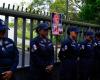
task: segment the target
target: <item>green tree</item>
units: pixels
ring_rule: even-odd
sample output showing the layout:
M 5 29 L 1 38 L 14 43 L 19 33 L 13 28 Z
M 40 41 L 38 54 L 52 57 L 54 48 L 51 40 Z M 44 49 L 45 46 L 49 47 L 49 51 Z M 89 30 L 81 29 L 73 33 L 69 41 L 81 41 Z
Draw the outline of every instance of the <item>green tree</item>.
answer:
M 62 13 L 66 14 L 66 0 L 56 0 L 55 2 L 50 5 L 50 12 L 55 12 Z
M 41 10 L 45 10 L 46 6 L 51 4 L 51 0 L 33 0 L 32 2 L 28 7 L 28 9 L 34 9 Z
M 69 0 L 68 2 L 68 6 L 66 0 L 56 0 L 55 2 L 50 5 L 50 12 L 54 12 L 63 13 L 65 16 L 67 13 L 67 5 L 68 7 L 68 18 L 71 20 L 77 20 L 78 14 L 77 16 L 78 12 L 77 10 L 81 9 L 80 8 L 80 5 L 78 4 L 82 1 L 80 0 Z
M 94 23 L 100 24 L 99 21 L 100 23 L 100 18 L 99 20 L 100 16 L 100 0 L 85 0 L 82 7 L 81 8 L 80 12 L 79 13 L 79 17 L 81 21 L 89 22 Z

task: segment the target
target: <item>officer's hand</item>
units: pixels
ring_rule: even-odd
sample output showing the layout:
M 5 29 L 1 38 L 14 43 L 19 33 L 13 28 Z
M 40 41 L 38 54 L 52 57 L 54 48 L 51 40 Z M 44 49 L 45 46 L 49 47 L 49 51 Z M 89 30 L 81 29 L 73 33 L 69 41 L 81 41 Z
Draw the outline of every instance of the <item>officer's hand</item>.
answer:
M 4 75 L 3 78 L 5 80 L 10 80 L 13 74 L 13 72 L 11 71 L 4 71 L 6 72 L 2 73 Z
M 53 66 L 54 65 L 49 65 L 46 67 L 46 71 L 49 73 L 52 72 Z

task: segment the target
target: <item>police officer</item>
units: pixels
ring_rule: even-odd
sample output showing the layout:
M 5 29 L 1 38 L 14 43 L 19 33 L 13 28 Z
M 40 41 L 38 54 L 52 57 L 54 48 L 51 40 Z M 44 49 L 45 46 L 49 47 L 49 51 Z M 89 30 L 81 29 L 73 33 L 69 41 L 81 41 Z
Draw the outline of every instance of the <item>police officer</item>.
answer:
M 47 38 L 48 34 L 48 30 L 49 30 L 48 24 L 44 23 L 43 23 L 39 24 L 39 25 L 37 29 L 38 36 L 31 40 L 30 47 L 30 56 L 31 54 L 30 62 L 31 68 L 30 66 L 31 76 L 31 80 L 52 80 L 52 76 L 51 78 L 52 74 L 53 67 L 54 61 L 54 50 L 53 46 L 52 41 Z
M 87 31 L 85 34 L 85 38 L 83 42 L 81 42 L 80 51 L 80 80 L 88 80 L 89 79 L 90 80 L 92 75 L 94 63 L 94 43 L 93 39 L 94 35 L 92 31 Z
M 13 75 L 16 70 L 18 63 L 18 59 L 19 59 L 18 55 L 19 53 L 17 49 L 17 48 L 12 40 L 8 38 L 4 37 L 6 30 L 10 29 L 6 26 L 4 21 L 0 19 L 0 80 L 14 80 Z
M 77 29 L 79 28 L 73 27 L 69 27 L 67 33 L 68 33 L 68 37 L 67 40 L 66 40 L 61 43 L 61 48 L 59 54 L 59 58 L 61 62 L 60 76 L 60 80 L 76 80 L 77 78 L 77 62 L 79 61 L 77 61 L 79 53 L 79 46 L 77 42 L 77 38 L 79 30 Z
M 95 50 L 95 72 L 96 76 L 95 74 L 95 80 L 100 80 L 100 32 L 97 32 L 95 35 L 95 40 L 94 44 Z

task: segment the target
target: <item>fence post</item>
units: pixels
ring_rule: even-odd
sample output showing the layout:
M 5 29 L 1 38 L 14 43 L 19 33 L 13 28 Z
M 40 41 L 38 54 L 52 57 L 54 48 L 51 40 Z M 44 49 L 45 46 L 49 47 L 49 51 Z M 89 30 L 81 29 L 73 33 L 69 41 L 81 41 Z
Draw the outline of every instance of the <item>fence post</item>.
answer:
M 55 62 L 57 62 L 57 61 L 58 53 L 57 55 L 58 47 L 58 41 L 57 43 L 58 36 L 55 36 L 56 38 L 55 50 Z
M 23 22 L 22 33 L 22 67 L 26 66 L 25 65 L 25 40 L 26 28 L 26 18 L 23 18 Z
M 33 19 L 31 19 L 30 22 L 30 40 L 32 40 L 33 36 Z
M 9 18 L 8 16 L 5 16 L 5 22 L 6 26 L 8 26 L 8 22 Z M 8 30 L 6 30 L 5 37 L 8 37 Z
M 17 30 L 18 26 L 17 28 L 18 24 L 18 18 L 16 16 L 14 19 L 14 41 L 17 47 Z

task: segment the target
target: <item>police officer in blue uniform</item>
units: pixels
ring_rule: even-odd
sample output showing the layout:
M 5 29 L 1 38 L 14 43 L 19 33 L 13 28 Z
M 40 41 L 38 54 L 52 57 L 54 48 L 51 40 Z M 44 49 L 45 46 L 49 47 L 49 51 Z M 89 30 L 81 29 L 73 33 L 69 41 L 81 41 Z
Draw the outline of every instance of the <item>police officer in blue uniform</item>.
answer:
M 52 73 L 54 62 L 54 50 L 53 46 L 52 41 L 47 38 L 48 34 L 48 30 L 49 30 L 48 24 L 44 23 L 43 23 L 39 24 L 39 25 L 37 29 L 38 36 L 31 40 L 30 45 L 30 66 L 31 76 L 31 80 L 52 80 Z
M 95 66 L 94 71 L 95 69 L 95 75 L 94 73 L 95 77 L 95 80 L 100 80 L 100 32 L 97 32 L 95 35 L 94 47 L 95 49 Z
M 14 80 L 13 75 L 16 70 L 18 63 L 18 59 L 19 59 L 18 55 L 19 53 L 17 49 L 17 48 L 12 40 L 8 38 L 4 37 L 6 30 L 10 29 L 6 26 L 4 21 L 0 19 L 0 80 Z
M 81 41 L 80 52 L 80 80 L 86 80 L 90 79 L 88 80 L 93 79 L 91 77 L 92 75 L 94 63 L 94 53 L 95 55 L 94 50 L 94 43 L 93 39 L 94 35 L 92 31 L 87 31 L 85 34 L 85 39 L 82 43 Z
M 78 28 L 74 27 L 69 27 L 67 33 L 68 33 L 68 37 L 67 40 L 63 41 L 61 44 L 61 48 L 59 54 L 59 58 L 61 62 L 60 76 L 60 80 L 77 80 L 77 65 L 78 61 L 79 49 L 79 45 L 77 41 L 77 37 L 79 32 Z

